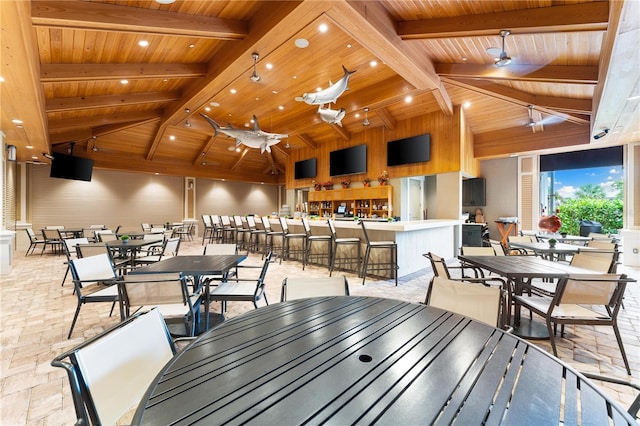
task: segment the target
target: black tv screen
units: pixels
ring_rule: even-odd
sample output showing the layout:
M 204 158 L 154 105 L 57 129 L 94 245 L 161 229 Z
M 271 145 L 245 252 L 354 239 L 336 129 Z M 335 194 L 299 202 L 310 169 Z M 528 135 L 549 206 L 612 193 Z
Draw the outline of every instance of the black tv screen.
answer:
M 294 175 L 294 179 L 312 178 L 316 177 L 316 169 L 317 163 L 316 158 L 306 159 L 308 160 L 299 161 L 295 162 Z
M 329 160 L 330 164 L 330 176 L 335 176 L 366 173 L 367 169 L 367 148 L 366 144 L 364 144 L 330 152 L 330 156 Z
M 85 181 L 91 181 L 93 165 L 93 160 L 89 159 L 56 153 L 55 154 L 51 164 L 50 177 Z
M 394 141 L 387 142 L 387 166 L 393 166 L 416 163 L 425 162 L 430 161 L 430 133 L 420 135 Z

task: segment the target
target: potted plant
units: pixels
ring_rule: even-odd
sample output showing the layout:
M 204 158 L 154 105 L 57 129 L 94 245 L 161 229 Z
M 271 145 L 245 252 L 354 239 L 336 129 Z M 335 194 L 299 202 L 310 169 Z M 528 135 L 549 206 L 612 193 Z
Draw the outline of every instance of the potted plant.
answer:
M 344 178 L 341 180 L 341 184 L 344 189 L 349 188 L 351 182 L 348 178 Z
M 130 237 L 130 236 L 125 234 L 120 237 L 120 240 L 124 242 L 122 243 L 127 243 L 129 241 Z
M 378 181 L 381 186 L 385 186 L 387 183 L 389 179 L 388 172 L 385 170 L 383 170 L 381 174 L 378 177 Z
M 320 191 L 322 187 L 322 185 L 318 182 L 314 180 L 313 179 L 312 184 L 313 186 L 315 191 Z
M 364 186 L 365 187 L 369 187 L 370 185 L 371 180 L 367 177 L 365 177 L 362 181 L 362 182 Z
M 332 190 L 334 185 L 333 182 L 329 181 L 325 182 L 321 185 L 326 189 L 324 190 Z
M 548 241 L 549 246 L 550 248 L 554 248 L 556 246 L 557 240 L 553 238 L 550 238 Z

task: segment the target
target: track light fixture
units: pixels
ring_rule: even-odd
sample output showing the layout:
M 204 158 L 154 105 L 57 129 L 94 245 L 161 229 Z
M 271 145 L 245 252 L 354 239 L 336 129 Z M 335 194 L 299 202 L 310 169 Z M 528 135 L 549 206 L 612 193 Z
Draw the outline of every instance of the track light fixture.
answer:
M 92 137 L 93 141 L 93 145 L 91 149 L 93 152 L 97 152 L 98 150 L 97 145 L 96 147 L 96 143 L 97 137 L 95 136 Z
M 368 119 L 368 113 L 369 109 L 368 108 L 364 108 L 365 116 L 365 118 L 363 122 L 363 126 L 369 126 L 370 124 L 369 120 Z
M 184 125 L 186 126 L 184 127 L 190 128 L 191 126 L 191 124 L 188 118 L 190 111 L 190 109 L 189 108 L 185 108 L 185 113 L 187 116 L 187 118 Z
M 250 78 L 252 81 L 256 82 L 260 81 L 260 76 L 257 75 L 257 68 L 256 70 L 257 65 L 257 61 L 259 58 L 259 54 L 257 53 L 253 53 L 252 55 L 254 62 L 253 68 L 253 72 Z

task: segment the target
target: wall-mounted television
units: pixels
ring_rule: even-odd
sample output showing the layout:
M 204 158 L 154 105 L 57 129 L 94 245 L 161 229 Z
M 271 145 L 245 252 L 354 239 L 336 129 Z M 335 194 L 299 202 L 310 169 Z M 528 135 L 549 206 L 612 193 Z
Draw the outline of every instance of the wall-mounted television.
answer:
M 355 174 L 366 173 L 367 169 L 367 145 L 365 144 L 355 146 L 330 152 L 329 159 L 330 176 L 335 176 Z
M 93 160 L 64 154 L 55 153 L 51 164 L 50 177 L 85 181 L 91 181 L 93 165 Z
M 294 179 L 315 178 L 317 173 L 317 162 L 316 158 L 311 158 L 309 159 L 295 162 L 294 167 Z
M 430 133 L 420 135 L 393 141 L 387 142 L 387 166 L 393 166 L 425 162 L 430 161 Z

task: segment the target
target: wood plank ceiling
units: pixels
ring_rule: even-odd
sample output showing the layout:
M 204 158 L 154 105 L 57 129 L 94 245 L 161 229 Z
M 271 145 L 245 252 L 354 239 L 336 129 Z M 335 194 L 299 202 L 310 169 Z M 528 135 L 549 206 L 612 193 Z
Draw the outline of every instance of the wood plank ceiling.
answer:
M 165 5 L 152 0 L 24 1 L 2 1 L 2 128 L 8 142 L 18 146 L 18 161 L 47 161 L 40 153 L 68 152 L 74 141 L 73 154 L 94 159 L 96 167 L 283 184 L 286 160 L 291 150 L 318 145 L 362 131 L 365 107 L 371 126 L 393 127 L 394 122 L 436 111 L 451 115 L 454 107 L 469 102 L 464 111 L 475 140 L 474 153 L 481 158 L 536 150 L 541 133 L 550 131 L 554 141 L 544 148 L 587 143 L 605 126 L 612 131 L 601 144 L 623 144 L 638 140 L 638 49 L 625 51 L 626 57 L 618 58 L 621 36 L 628 42 L 638 36 L 638 23 L 631 17 L 639 8 L 631 2 L 526 0 L 410 1 L 178 1 Z M 348 89 L 334 107 L 347 109 L 341 127 L 322 122 L 315 107 L 295 99 L 342 77 L 342 66 L 353 72 Z M 255 114 L 263 130 L 290 135 L 268 153 L 235 144 L 233 140 L 215 132 L 198 114 L 205 113 L 223 125 L 246 128 Z M 500 30 L 509 29 L 504 49 L 513 60 L 507 67 L 497 68 L 487 48 L 502 48 Z M 253 52 L 259 55 L 256 70 L 261 80 L 252 82 Z M 526 128 L 530 112 L 537 125 Z M 296 47 L 298 40 L 307 40 L 307 48 Z M 16 118 L 23 120 L 18 126 L 10 121 Z

